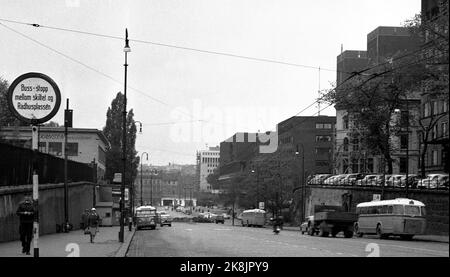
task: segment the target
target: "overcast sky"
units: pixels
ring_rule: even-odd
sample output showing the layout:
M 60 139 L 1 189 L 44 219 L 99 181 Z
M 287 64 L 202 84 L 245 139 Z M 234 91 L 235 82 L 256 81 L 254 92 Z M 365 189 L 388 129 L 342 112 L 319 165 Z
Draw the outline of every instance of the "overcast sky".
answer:
M 5 19 L 112 36 L 123 37 L 127 27 L 130 39 L 285 62 L 311 67 L 293 66 L 220 55 L 139 42 L 129 42 L 132 52 L 128 54 L 128 109 L 133 108 L 136 119 L 144 124 L 143 133 L 138 135 L 136 147 L 139 152 L 149 152 L 149 163 L 161 165 L 169 163 L 195 163 L 195 151 L 217 145 L 237 132 L 251 132 L 275 130 L 277 123 L 294 115 L 315 101 L 318 89 L 328 89 L 336 78 L 336 57 L 340 52 L 342 43 L 345 50 L 366 50 L 366 34 L 379 26 L 401 26 L 403 22 L 420 12 L 420 0 L 318 0 L 312 1 L 288 0 L 134 0 L 130 1 L 110 0 L 0 0 L 0 19 Z M 102 129 L 106 121 L 106 110 L 118 91 L 123 91 L 124 69 L 124 40 L 87 35 L 44 28 L 40 28 L 0 21 L 13 30 L 0 26 L 0 76 L 10 82 L 25 72 L 40 72 L 52 77 L 62 92 L 62 106 L 53 120 L 62 124 L 66 98 L 70 99 L 71 107 L 74 111 L 74 127 Z M 304 116 L 316 115 L 318 109 L 316 105 L 300 114 Z M 330 107 L 320 114 L 335 115 L 335 109 Z M 38 41 L 40 45 L 16 32 Z

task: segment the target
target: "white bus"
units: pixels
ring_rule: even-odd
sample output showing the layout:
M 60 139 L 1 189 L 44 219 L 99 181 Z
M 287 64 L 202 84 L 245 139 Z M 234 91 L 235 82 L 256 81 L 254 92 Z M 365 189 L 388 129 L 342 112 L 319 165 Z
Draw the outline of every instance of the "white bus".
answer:
M 355 232 L 358 237 L 362 237 L 365 234 L 376 234 L 381 238 L 386 238 L 391 235 L 398 236 L 404 239 L 411 239 L 415 235 L 425 234 L 426 223 L 425 214 L 426 216 L 425 205 L 421 202 L 416 200 L 403 198 L 398 198 L 392 200 L 372 201 L 358 204 L 356 208 L 356 212 L 358 215 L 358 220 L 355 224 Z
M 263 227 L 266 221 L 266 212 L 263 210 L 257 209 L 253 209 L 251 210 L 247 210 L 243 211 L 241 216 L 242 216 L 241 220 L 242 226 L 248 226 L 248 227 L 252 226 L 256 226 Z

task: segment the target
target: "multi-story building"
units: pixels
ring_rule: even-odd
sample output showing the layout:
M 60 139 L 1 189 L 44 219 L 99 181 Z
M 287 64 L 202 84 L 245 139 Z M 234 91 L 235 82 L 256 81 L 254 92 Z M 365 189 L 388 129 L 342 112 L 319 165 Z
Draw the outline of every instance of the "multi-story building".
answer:
M 351 72 L 357 72 L 367 68 L 366 74 L 386 69 L 377 65 L 384 64 L 398 54 L 416 50 L 419 44 L 416 37 L 412 36 L 407 28 L 401 27 L 390 27 L 380 26 L 367 35 L 367 51 L 344 51 L 337 58 L 338 73 L 337 78 L 337 90 L 344 88 L 343 82 L 348 81 Z M 364 149 L 362 142 L 364 130 L 359 129 L 352 114 L 340 105 L 336 105 L 336 125 L 334 155 L 334 173 L 382 173 L 385 167 L 384 158 L 372 155 L 370 149 Z M 399 108 L 404 115 L 406 107 L 410 110 L 411 121 L 408 127 L 408 136 L 404 132 L 399 136 L 392 138 L 392 154 L 394 159 L 393 168 L 393 173 L 406 173 L 406 164 L 408 164 L 408 173 L 417 173 L 419 150 L 419 145 L 417 141 L 419 127 L 417 122 L 419 106 L 417 101 L 419 97 L 417 93 L 407 92 L 407 98 Z M 408 151 L 408 163 L 405 162 L 406 155 Z
M 197 164 L 199 172 L 198 171 L 199 177 L 199 190 L 203 192 L 212 192 L 212 187 L 207 181 L 207 177 L 214 172 L 215 169 L 219 167 L 220 147 L 216 146 L 217 147 L 211 147 L 207 150 L 201 150 L 197 152 Z
M 39 139 L 38 144 L 40 152 L 50 154 L 63 159 L 65 154 L 65 148 L 67 148 L 68 159 L 78 162 L 85 163 L 90 163 L 95 162 L 97 165 L 97 180 L 102 181 L 104 177 L 106 166 L 106 159 L 105 154 L 106 148 L 110 145 L 102 131 L 96 129 L 76 128 L 68 128 L 67 147 L 64 147 L 65 138 L 64 135 L 65 127 L 39 127 Z M 0 130 L 0 139 L 8 143 L 25 148 L 31 148 L 31 127 L 2 127 Z
M 332 158 L 336 117 L 332 116 L 294 116 L 278 124 L 278 138 L 280 151 L 296 152 L 298 149 L 300 157 L 304 155 L 304 163 L 305 177 L 315 174 L 328 173 L 332 173 Z
M 425 44 L 431 46 L 424 50 L 424 56 L 432 58 L 427 60 L 427 65 L 430 69 L 435 71 L 435 75 L 447 76 L 446 85 L 442 86 L 436 86 L 432 90 L 424 88 L 421 98 L 421 105 L 422 109 L 421 122 L 424 127 L 421 131 L 421 147 L 423 167 L 425 174 L 448 172 L 450 171 L 449 154 L 449 137 L 448 124 L 449 120 L 448 83 L 448 0 L 422 0 L 422 7 L 421 18 L 424 32 Z M 447 40 L 443 39 L 447 36 Z M 445 78 L 441 79 L 445 82 Z

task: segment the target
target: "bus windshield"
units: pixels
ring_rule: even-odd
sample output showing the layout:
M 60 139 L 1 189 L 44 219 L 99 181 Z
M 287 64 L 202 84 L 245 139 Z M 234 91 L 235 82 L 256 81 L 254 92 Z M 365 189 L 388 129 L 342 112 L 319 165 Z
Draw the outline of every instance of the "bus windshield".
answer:
M 139 216 L 147 216 L 156 215 L 156 211 L 154 210 L 138 210 L 137 212 L 136 210 L 136 215 Z
M 419 216 L 421 215 L 420 211 L 420 207 L 419 206 L 405 205 L 405 215 L 415 216 Z

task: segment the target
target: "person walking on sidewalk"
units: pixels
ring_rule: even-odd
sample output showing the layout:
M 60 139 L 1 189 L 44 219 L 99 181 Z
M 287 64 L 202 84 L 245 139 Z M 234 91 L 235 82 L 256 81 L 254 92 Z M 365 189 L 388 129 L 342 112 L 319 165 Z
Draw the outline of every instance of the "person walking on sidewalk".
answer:
M 98 228 L 100 224 L 101 219 L 97 212 L 95 208 L 92 208 L 90 213 L 88 217 L 88 227 L 90 236 L 90 240 L 92 244 L 93 242 L 93 240 L 95 236 L 98 231 Z
M 19 229 L 20 239 L 22 243 L 22 253 L 26 253 L 26 255 L 30 255 L 31 242 L 33 237 L 33 226 L 35 210 L 30 196 L 25 196 L 24 201 L 20 204 L 16 213 L 20 218 L 20 224 Z

